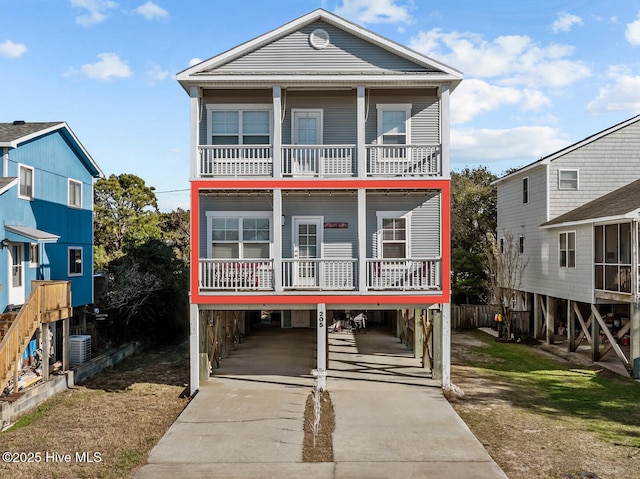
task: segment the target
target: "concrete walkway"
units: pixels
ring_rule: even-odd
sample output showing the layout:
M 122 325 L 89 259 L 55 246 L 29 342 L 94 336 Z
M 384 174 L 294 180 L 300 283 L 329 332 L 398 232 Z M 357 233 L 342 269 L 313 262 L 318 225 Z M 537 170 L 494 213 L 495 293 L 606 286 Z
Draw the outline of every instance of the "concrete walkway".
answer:
M 202 382 L 200 391 L 152 451 L 145 466 L 138 471 L 136 479 L 188 478 L 302 478 L 309 479 L 340 478 L 350 479 L 403 478 L 507 478 L 444 399 L 439 388 L 393 335 L 374 331 L 367 334 L 333 333 L 329 335 L 329 376 L 327 382 L 336 416 L 336 427 L 333 437 L 335 463 L 302 463 L 304 403 L 313 386 L 310 370 L 314 367 L 315 331 L 270 328 L 253 333 L 226 359 L 210 381 Z

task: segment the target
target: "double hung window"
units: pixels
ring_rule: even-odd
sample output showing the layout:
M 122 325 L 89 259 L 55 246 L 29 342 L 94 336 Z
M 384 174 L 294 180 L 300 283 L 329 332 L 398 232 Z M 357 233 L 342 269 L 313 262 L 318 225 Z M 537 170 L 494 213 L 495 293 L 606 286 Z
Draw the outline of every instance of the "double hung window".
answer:
M 209 136 L 211 145 L 266 145 L 270 144 L 270 135 L 271 131 L 270 122 L 270 110 L 260 109 L 248 109 L 229 107 L 210 109 L 209 126 Z
M 404 259 L 410 257 L 409 237 L 410 225 L 410 216 L 399 213 L 378 212 L 378 219 L 379 243 L 379 257 L 386 259 Z
M 572 170 L 558 170 L 558 188 L 561 190 L 578 190 L 578 172 L 577 168 Z
M 576 251 L 575 247 L 576 239 L 576 232 L 561 232 L 559 235 L 559 266 L 562 268 L 576 268 Z
M 406 145 L 410 143 L 410 128 L 411 104 L 380 104 L 377 106 L 378 116 L 378 140 L 379 144 L 388 145 Z
M 26 199 L 33 199 L 34 195 L 33 191 L 34 173 L 34 168 L 24 165 L 19 165 L 19 197 Z
M 78 208 L 82 208 L 82 183 L 76 180 L 68 179 L 68 206 Z
M 217 259 L 270 259 L 271 218 L 261 214 L 253 214 L 249 216 L 221 216 L 209 214 L 210 258 Z

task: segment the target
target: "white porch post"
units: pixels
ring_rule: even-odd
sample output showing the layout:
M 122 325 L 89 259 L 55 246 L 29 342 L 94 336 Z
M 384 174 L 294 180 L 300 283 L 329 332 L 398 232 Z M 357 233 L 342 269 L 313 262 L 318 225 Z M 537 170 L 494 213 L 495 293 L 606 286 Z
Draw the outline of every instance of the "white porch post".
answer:
M 199 165 L 198 166 L 199 153 L 198 151 L 199 137 L 198 133 L 199 127 L 200 97 L 199 99 L 200 89 L 197 87 L 190 87 L 190 152 L 191 178 L 195 178 L 198 177 Z
M 199 330 L 200 326 L 199 309 L 197 304 L 190 304 L 190 334 L 189 338 L 190 356 L 190 395 L 193 396 L 198 391 L 200 378 L 199 377 L 199 364 L 200 360 L 199 339 Z
M 546 296 L 547 304 L 546 309 L 547 313 L 546 318 L 546 344 L 554 344 L 555 338 L 554 339 L 555 323 L 555 298 L 550 296 Z
M 441 317 L 442 325 L 442 332 L 441 330 L 442 338 L 441 342 L 442 354 L 442 361 L 441 365 L 442 369 L 442 377 L 441 381 L 442 387 L 448 387 L 451 383 L 451 371 L 450 366 L 451 356 L 450 343 L 451 329 L 450 306 L 449 302 L 442 305 L 442 313 Z
M 314 374 L 317 379 L 317 387 L 321 390 L 326 390 L 327 358 L 327 328 L 326 307 L 326 303 L 319 303 L 317 306 L 317 368 Z
M 282 269 L 282 244 L 283 230 L 282 219 L 283 215 L 282 200 L 282 189 L 273 189 L 273 265 L 274 271 L 273 275 L 274 283 L 274 290 L 277 292 L 283 292 Z
M 448 177 L 450 174 L 450 147 L 450 94 L 448 86 L 444 85 L 440 87 L 440 124 L 441 160 L 441 175 Z
M 366 189 L 358 189 L 358 277 L 359 291 L 364 293 L 367 289 L 367 278 L 366 245 Z
M 273 135 L 272 146 L 273 178 L 282 178 L 281 152 L 282 138 L 282 111 L 281 90 L 281 86 L 273 86 Z
M 359 178 L 366 178 L 366 168 L 367 160 L 366 162 L 365 133 L 365 111 L 366 107 L 365 100 L 366 91 L 364 86 L 357 86 L 357 143 L 356 147 L 357 151 L 357 173 Z

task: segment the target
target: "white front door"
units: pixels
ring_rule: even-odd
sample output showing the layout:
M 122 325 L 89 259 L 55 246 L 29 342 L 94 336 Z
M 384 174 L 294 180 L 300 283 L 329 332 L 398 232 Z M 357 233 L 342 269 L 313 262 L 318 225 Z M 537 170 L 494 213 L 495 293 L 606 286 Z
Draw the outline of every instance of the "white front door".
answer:
M 313 145 L 317 146 L 322 144 L 322 112 L 318 110 L 310 111 L 297 111 L 293 110 L 293 141 L 294 145 Z M 301 147 L 294 150 L 293 161 L 293 174 L 302 176 L 319 174 L 320 170 L 320 149 L 309 147 Z
M 293 218 L 293 256 L 295 260 L 293 268 L 293 279 L 295 287 L 316 287 L 320 285 L 320 264 L 317 260 L 321 257 L 322 231 L 322 224 L 323 220 L 321 217 L 307 218 Z
M 24 245 L 21 243 L 11 243 L 9 246 L 9 281 L 8 300 L 9 304 L 20 305 L 24 304 L 25 300 L 25 289 L 24 282 L 25 266 Z

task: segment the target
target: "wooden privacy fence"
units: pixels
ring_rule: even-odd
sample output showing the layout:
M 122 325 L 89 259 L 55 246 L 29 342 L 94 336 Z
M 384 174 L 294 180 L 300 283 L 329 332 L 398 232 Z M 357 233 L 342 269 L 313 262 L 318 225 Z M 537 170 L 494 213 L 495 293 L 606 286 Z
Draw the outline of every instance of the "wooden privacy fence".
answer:
M 495 314 L 500 311 L 499 305 L 451 305 L 451 325 L 452 329 L 474 329 L 483 327 L 496 329 Z M 530 334 L 530 311 L 513 311 L 512 331 L 516 334 Z

